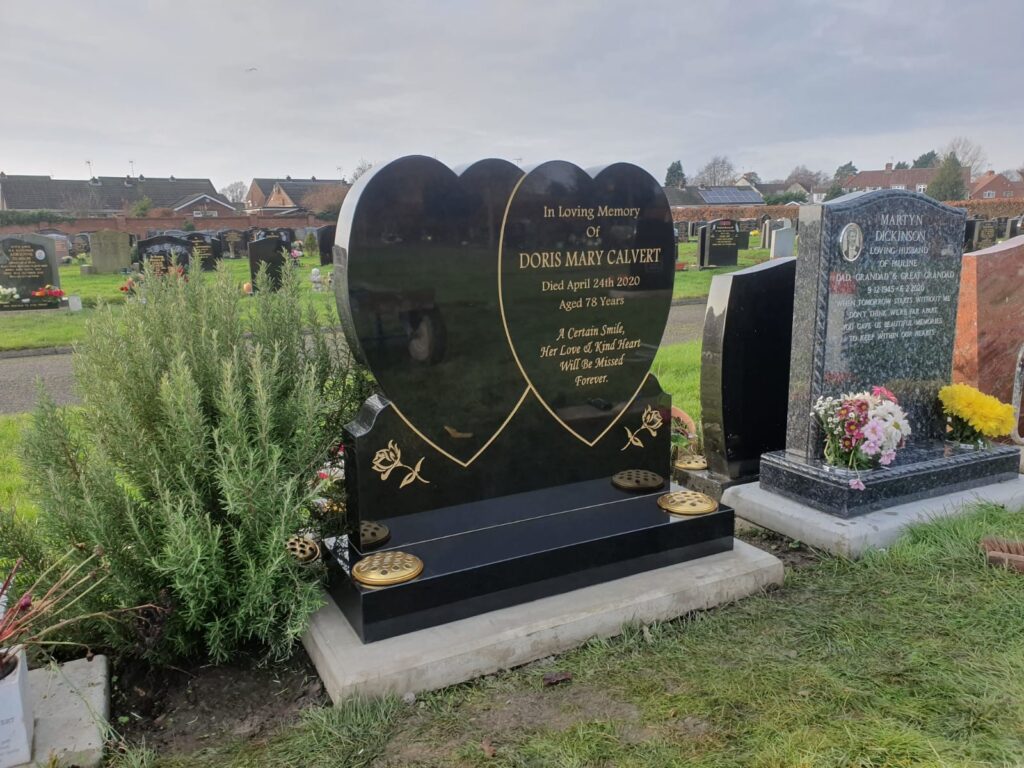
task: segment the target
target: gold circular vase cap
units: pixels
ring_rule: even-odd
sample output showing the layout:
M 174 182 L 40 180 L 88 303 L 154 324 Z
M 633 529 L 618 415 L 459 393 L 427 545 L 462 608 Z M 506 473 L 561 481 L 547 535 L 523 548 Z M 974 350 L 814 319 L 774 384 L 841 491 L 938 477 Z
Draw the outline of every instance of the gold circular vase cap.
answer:
M 674 464 L 674 468 L 680 470 L 706 470 L 708 465 L 705 457 L 698 455 L 679 455 Z
M 355 564 L 352 569 L 352 575 L 355 580 L 364 585 L 374 587 L 387 586 L 401 583 L 414 579 L 422 573 L 424 566 L 423 561 L 414 555 L 394 550 L 368 555 Z
M 630 491 L 656 490 L 662 487 L 665 481 L 660 475 L 652 471 L 643 469 L 630 469 L 616 473 L 612 478 L 612 484 L 619 489 Z
M 388 526 L 382 523 L 371 521 L 364 521 L 360 523 L 360 539 L 359 543 L 361 548 L 367 548 L 377 546 L 387 541 L 390 537 L 390 531 Z
M 718 507 L 718 503 L 711 497 L 695 491 L 677 491 L 662 495 L 658 500 L 658 506 L 673 515 L 701 515 L 715 511 Z
M 320 549 L 317 543 L 311 539 L 301 536 L 296 535 L 289 538 L 286 543 L 286 547 L 291 554 L 301 563 L 306 564 L 316 561 L 320 556 Z

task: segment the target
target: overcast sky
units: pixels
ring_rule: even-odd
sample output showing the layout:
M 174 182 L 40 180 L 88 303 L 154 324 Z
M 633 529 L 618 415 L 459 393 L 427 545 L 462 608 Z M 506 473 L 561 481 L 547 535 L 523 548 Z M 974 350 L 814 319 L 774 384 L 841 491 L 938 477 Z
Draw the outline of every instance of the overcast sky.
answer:
M 755 170 L 764 178 L 783 177 L 798 163 L 830 172 L 849 159 L 863 169 L 912 158 L 963 134 L 982 144 L 995 171 L 1024 165 L 1024 3 L 1020 0 L 893 0 L 692 2 L 688 0 L 613 2 L 442 0 L 403 3 L 360 0 L 179 0 L 167 1 L 0 0 L 0 171 L 86 179 L 88 159 L 97 175 L 125 175 L 132 159 L 137 174 L 211 177 L 217 186 L 255 176 L 332 177 L 349 172 L 363 158 L 375 163 L 409 153 L 430 154 L 452 165 L 492 155 L 531 164 L 557 158 L 587 166 L 620 160 L 638 163 L 662 179 L 668 162 L 679 158 L 690 176 L 715 153 L 730 156 L 738 171 Z

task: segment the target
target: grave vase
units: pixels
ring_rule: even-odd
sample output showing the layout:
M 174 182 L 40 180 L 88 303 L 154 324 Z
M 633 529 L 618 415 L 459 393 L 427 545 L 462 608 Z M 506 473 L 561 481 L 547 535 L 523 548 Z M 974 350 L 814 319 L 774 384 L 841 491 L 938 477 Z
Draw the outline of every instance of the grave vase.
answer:
M 33 708 L 29 687 L 27 662 L 24 648 L 17 648 L 11 652 L 13 666 L 0 681 L 0 768 L 9 768 L 29 762 L 32 757 L 33 719 Z

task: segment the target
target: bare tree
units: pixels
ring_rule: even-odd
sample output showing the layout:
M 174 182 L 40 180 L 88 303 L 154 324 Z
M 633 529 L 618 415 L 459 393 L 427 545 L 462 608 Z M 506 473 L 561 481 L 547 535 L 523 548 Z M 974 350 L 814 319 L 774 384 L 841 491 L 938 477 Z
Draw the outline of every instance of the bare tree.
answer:
M 806 165 L 797 165 L 791 172 L 784 182 L 788 185 L 798 183 L 802 185 L 805 189 L 809 191 L 816 186 L 823 186 L 829 181 L 829 177 L 826 173 L 819 171 L 811 171 Z
M 988 163 L 987 155 L 981 146 L 964 136 L 957 136 L 951 140 L 942 155 L 954 154 L 962 166 L 970 169 L 972 179 L 979 177 L 986 170 Z
M 698 185 L 706 186 L 728 186 L 734 184 L 736 177 L 734 166 L 727 156 L 714 156 L 697 174 L 694 180 Z
M 247 191 L 246 185 L 241 181 L 234 181 L 223 188 L 218 192 L 227 198 L 231 203 L 239 203 L 244 201 Z
M 351 177 L 352 182 L 354 182 L 362 175 L 373 167 L 371 163 L 364 159 L 361 159 L 352 172 Z

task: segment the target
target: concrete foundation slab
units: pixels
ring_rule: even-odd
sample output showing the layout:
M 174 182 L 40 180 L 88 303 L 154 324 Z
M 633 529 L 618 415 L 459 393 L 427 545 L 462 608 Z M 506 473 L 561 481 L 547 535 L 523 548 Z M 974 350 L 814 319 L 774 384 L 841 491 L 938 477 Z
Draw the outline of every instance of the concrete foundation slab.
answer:
M 72 766 L 90 768 L 101 765 L 109 715 L 109 671 L 106 656 L 98 655 L 90 661 L 83 659 L 29 671 L 29 684 L 34 703 L 34 731 L 33 762 L 25 765 L 42 766 Z
M 303 641 L 334 703 L 356 695 L 370 697 L 390 693 L 401 695 L 436 689 L 513 667 L 574 648 L 590 638 L 616 636 L 626 624 L 668 620 L 684 614 L 732 602 L 783 581 L 783 564 L 775 557 L 739 540 L 731 551 L 646 572 L 368 644 L 363 644 L 331 599 L 314 617 Z
M 980 501 L 994 502 L 1010 508 L 1024 508 L 1024 478 L 1019 477 L 1014 480 L 983 486 L 938 497 L 914 501 L 851 518 L 839 518 L 762 489 L 759 482 L 726 489 L 722 502 L 736 508 L 737 519 L 741 518 L 814 547 L 841 556 L 856 558 L 869 549 L 884 548 L 896 540 L 907 527 L 915 523 L 960 514 L 964 508 Z

